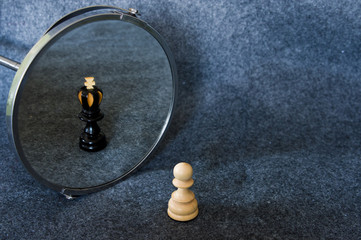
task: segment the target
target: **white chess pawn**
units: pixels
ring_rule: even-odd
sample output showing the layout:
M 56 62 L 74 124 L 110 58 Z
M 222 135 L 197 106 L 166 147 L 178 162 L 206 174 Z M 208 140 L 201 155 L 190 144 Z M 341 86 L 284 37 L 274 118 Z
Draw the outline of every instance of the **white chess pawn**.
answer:
M 175 178 L 173 180 L 173 185 L 179 189 L 172 193 L 171 198 L 168 203 L 168 215 L 173 219 L 179 221 L 188 221 L 194 219 L 198 214 L 198 204 L 194 194 L 189 188 L 193 185 L 194 181 L 192 178 L 193 170 L 190 164 L 183 162 L 177 164 L 174 168 L 173 173 Z

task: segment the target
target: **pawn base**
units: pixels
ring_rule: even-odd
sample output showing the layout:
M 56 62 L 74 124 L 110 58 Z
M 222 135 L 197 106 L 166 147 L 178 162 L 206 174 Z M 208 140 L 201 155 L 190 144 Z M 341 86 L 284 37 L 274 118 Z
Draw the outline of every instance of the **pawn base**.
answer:
M 191 214 L 187 215 L 178 215 L 174 213 L 168 208 L 168 216 L 174 220 L 178 221 L 182 221 L 183 222 L 192 220 L 197 217 L 199 211 L 197 207 L 196 211 Z
M 83 132 L 84 133 L 81 133 L 79 141 L 79 147 L 84 150 L 86 151 L 93 152 L 99 151 L 105 148 L 107 145 L 106 139 L 104 134 L 103 133 L 99 133 L 97 137 L 95 137 Z

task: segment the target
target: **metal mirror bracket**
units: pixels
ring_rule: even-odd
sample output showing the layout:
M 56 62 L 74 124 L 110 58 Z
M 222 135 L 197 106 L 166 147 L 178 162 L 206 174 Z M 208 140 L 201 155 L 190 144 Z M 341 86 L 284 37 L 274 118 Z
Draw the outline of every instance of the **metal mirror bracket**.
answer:
M 2 65 L 6 67 L 15 71 L 17 71 L 19 69 L 20 63 L 17 62 L 4 57 L 0 55 L 0 65 Z

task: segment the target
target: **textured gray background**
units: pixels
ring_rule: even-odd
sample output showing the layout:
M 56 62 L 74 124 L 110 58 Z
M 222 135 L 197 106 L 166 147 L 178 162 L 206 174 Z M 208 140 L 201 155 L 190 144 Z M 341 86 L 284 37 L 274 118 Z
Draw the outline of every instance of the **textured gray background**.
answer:
M 86 5 L 103 4 L 139 8 L 143 18 L 162 34 L 175 55 L 180 81 L 179 103 L 173 124 L 158 152 L 145 167 L 123 182 L 110 189 L 71 201 L 44 187 L 32 179 L 10 151 L 4 121 L 0 122 L 1 154 L 0 184 L 1 188 L 0 239 L 184 239 L 191 236 L 196 239 L 289 239 L 304 238 L 359 239 L 361 235 L 361 191 L 360 187 L 361 101 L 361 3 L 357 1 L 198 1 L 88 1 L 83 3 L 68 1 L 3 1 L 0 6 L 0 53 L 20 61 L 49 25 L 66 13 Z M 181 160 L 193 164 L 195 184 L 192 188 L 199 202 L 200 214 L 193 222 L 181 223 L 170 220 L 166 215 L 167 202 L 172 191 L 172 167 Z M 14 72 L 3 68 L 0 71 L 0 114 L 5 115 L 5 103 Z

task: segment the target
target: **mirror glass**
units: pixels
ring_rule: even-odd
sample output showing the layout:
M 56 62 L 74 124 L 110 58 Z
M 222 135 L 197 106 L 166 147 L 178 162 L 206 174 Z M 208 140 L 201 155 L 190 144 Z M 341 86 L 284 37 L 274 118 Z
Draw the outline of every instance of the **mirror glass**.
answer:
M 124 175 L 142 161 L 158 141 L 166 127 L 174 99 L 172 72 L 168 58 L 160 43 L 147 31 L 137 25 L 124 21 L 109 19 L 104 19 L 83 24 L 67 32 L 52 42 L 38 54 L 30 66 L 24 77 L 16 99 L 17 112 L 14 116 L 14 127 L 19 143 L 17 147 L 23 158 L 38 175 L 50 183 L 69 188 L 88 188 L 109 182 Z M 77 117 L 82 108 L 76 93 L 84 84 L 84 77 L 94 77 L 96 84 L 104 92 L 100 108 L 105 117 L 97 123 L 108 140 L 106 148 L 97 152 L 88 152 L 79 148 L 79 136 L 86 124 Z

